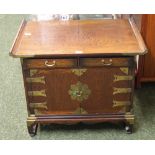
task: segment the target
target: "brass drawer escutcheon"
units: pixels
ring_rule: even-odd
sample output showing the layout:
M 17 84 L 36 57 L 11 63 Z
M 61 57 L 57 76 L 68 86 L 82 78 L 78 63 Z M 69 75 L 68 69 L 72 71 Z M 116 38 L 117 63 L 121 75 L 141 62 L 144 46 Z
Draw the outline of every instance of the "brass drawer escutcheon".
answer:
M 31 83 L 41 83 L 45 84 L 45 80 L 44 75 L 43 77 L 39 77 L 31 78 L 26 78 L 26 82 Z
M 86 69 L 72 69 L 72 71 L 75 75 L 80 76 L 81 76 L 88 70 Z
M 113 95 L 121 93 L 131 93 L 132 89 L 130 88 L 118 88 L 114 87 L 113 90 Z
M 84 100 L 88 99 L 89 95 L 91 94 L 91 90 L 88 88 L 87 84 L 82 84 L 82 83 L 78 81 L 76 84 L 72 84 L 69 91 L 68 92 L 71 97 L 72 100 L 76 100 L 80 102 Z
M 113 108 L 117 107 L 126 106 L 130 105 L 132 103 L 129 101 L 117 101 L 113 100 Z
M 129 69 L 130 68 L 125 67 L 121 67 L 120 70 L 127 75 L 128 75 Z
M 128 81 L 133 80 L 133 76 L 126 76 L 114 75 L 114 81 L 113 79 L 114 82 L 121 81 Z
M 36 109 L 42 109 L 47 110 L 48 108 L 47 107 L 47 103 L 45 102 L 41 103 L 30 103 L 30 107 Z
M 42 91 L 28 91 L 28 96 L 41 96 L 46 97 L 46 95 L 45 90 L 40 90 Z

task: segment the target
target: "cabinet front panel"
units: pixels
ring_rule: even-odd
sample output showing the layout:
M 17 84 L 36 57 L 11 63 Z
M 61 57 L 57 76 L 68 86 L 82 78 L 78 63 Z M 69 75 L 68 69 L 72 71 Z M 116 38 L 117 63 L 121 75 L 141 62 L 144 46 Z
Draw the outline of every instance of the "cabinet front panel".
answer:
M 24 74 L 26 87 L 26 91 L 28 106 L 30 113 L 38 115 L 51 114 L 55 115 L 86 114 L 117 113 L 124 113 L 130 110 L 132 103 L 132 98 L 134 74 L 134 63 L 133 59 L 119 58 L 113 60 L 113 65 L 106 66 L 102 66 L 98 63 L 100 58 L 94 58 L 94 60 L 89 58 L 80 59 L 80 67 L 70 68 L 72 67 L 60 68 L 52 68 L 54 67 L 46 68 L 38 68 L 37 65 L 38 60 L 31 60 L 24 61 Z M 108 64 L 110 60 L 108 57 L 104 63 Z M 44 59 L 41 59 L 40 65 L 44 62 Z M 58 61 L 62 63 L 64 59 Z M 72 62 L 72 59 L 65 59 L 68 60 Z M 81 66 L 82 62 L 84 62 L 82 68 Z M 93 65 L 92 67 L 89 66 Z M 120 60 L 120 62 L 117 61 Z
M 45 114 L 54 114 L 58 115 L 69 114 L 73 114 L 77 113 L 80 108 L 80 104 L 77 100 L 72 100 L 69 94 L 69 90 L 72 84 L 77 83 L 78 80 L 76 76 L 72 73 L 72 69 L 27 69 L 29 70 L 25 70 L 26 76 L 25 80 L 27 88 L 27 93 L 29 101 L 28 102 L 28 106 L 32 114 L 32 111 L 38 115 Z
M 107 113 L 125 113 L 128 107 L 130 107 L 132 103 L 132 84 L 134 79 L 132 69 L 127 67 L 104 67 L 100 68 L 88 68 L 86 72 L 81 77 L 80 81 L 87 86 L 90 92 L 91 92 L 87 98 L 81 102 L 81 106 L 86 112 L 90 114 Z

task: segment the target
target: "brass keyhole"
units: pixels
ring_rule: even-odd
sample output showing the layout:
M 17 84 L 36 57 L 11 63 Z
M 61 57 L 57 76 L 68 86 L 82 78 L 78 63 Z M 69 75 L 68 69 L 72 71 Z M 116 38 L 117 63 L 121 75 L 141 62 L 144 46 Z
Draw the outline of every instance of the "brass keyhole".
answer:
M 76 95 L 79 96 L 81 96 L 83 92 L 81 91 L 77 91 Z

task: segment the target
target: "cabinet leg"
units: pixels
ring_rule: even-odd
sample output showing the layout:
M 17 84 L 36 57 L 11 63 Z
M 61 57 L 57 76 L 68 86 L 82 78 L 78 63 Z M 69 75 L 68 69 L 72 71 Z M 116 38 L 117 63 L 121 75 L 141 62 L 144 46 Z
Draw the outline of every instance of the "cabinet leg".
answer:
M 133 130 L 133 124 L 126 123 L 125 125 L 125 129 L 127 134 L 132 134 Z
M 36 135 L 38 126 L 38 122 L 37 124 L 36 122 L 31 120 L 27 120 L 27 127 L 29 135 L 32 137 Z

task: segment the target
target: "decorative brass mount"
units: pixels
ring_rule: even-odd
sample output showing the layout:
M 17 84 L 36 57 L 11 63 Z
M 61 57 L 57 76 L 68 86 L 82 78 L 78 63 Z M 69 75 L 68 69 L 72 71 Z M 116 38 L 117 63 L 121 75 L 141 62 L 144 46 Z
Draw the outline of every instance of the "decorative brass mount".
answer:
M 30 75 L 31 77 L 35 75 L 36 74 L 38 70 L 36 69 L 30 69 Z
M 75 114 L 87 114 L 87 111 L 82 108 L 77 108 L 74 113 Z
M 72 71 L 75 75 L 80 76 L 84 74 L 87 70 L 88 69 L 72 69 Z
M 30 115 L 27 119 L 27 125 L 30 126 L 34 124 L 36 122 L 37 118 L 36 119 L 35 115 Z
M 130 124 L 134 124 L 134 116 L 131 112 L 127 112 L 125 115 L 125 120 Z
M 82 84 L 82 83 L 78 81 L 76 84 L 72 84 L 69 91 L 68 92 L 71 97 L 71 99 L 76 100 L 81 102 L 82 101 L 88 99 L 89 95 L 91 94 L 91 90 L 88 88 L 87 84 Z
M 120 70 L 127 75 L 128 75 L 129 70 L 128 67 L 121 67 Z

